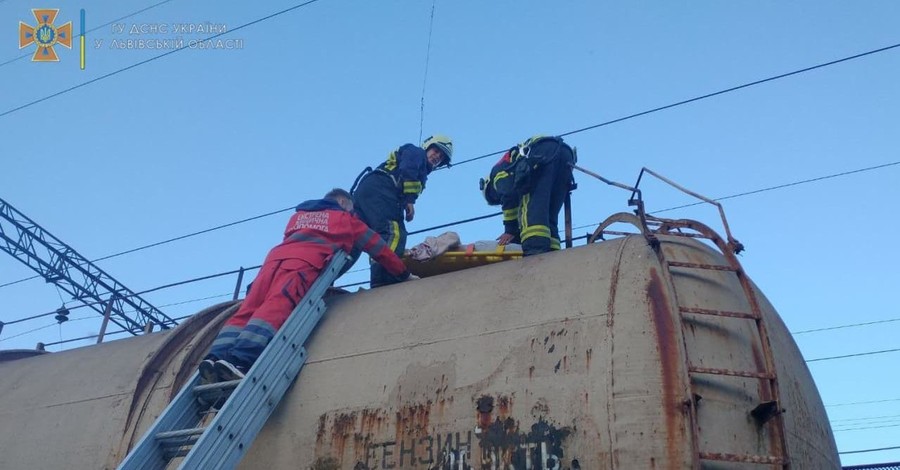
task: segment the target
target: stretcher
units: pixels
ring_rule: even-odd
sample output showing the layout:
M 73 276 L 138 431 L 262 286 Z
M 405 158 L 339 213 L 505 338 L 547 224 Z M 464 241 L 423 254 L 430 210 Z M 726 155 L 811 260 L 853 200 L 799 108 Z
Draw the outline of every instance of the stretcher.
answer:
M 467 244 L 446 252 L 430 260 L 419 261 L 409 257 L 403 257 L 402 259 L 408 270 L 413 274 L 422 278 L 475 267 L 521 258 L 523 254 L 521 250 L 507 250 L 507 246 L 501 245 L 492 250 L 486 251 L 475 251 L 475 244 Z

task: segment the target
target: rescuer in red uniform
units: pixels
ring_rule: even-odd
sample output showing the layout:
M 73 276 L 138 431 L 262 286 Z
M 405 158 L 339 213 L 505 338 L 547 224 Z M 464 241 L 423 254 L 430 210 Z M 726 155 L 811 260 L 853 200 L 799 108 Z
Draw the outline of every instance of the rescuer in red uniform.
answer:
M 246 298 L 238 310 L 225 324 L 214 341 L 208 354 L 199 367 L 204 383 L 240 379 L 262 352 L 317 278 L 333 254 L 340 250 L 350 253 L 353 260 L 364 250 L 389 272 L 402 281 L 411 277 L 402 262 L 381 237 L 353 214 L 352 195 L 341 189 L 332 189 L 323 199 L 306 201 L 297 206 L 295 214 L 291 216 L 285 229 L 283 242 L 270 250 Z

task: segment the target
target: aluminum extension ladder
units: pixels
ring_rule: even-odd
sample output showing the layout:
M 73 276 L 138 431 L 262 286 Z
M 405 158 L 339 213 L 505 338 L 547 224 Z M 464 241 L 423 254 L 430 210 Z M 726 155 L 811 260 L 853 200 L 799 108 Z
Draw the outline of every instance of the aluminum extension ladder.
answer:
M 199 372 L 195 373 L 119 466 L 117 470 L 160 470 L 168 468 L 174 457 L 184 457 L 177 469 L 204 470 L 222 470 L 236 467 L 299 372 L 307 356 L 303 345 L 324 314 L 325 305 L 322 299 L 327 289 L 339 275 L 349 256 L 342 251 L 338 251 L 242 380 L 199 385 Z M 198 427 L 209 407 L 199 402 L 213 403 L 224 399 L 224 403 L 207 427 Z
M 709 375 L 751 378 L 761 381 L 761 401 L 750 413 L 760 426 L 768 425 L 777 445 L 766 455 L 744 455 L 704 451 L 694 448 L 699 461 L 735 462 L 774 466 L 786 470 L 790 468 L 785 426 L 776 370 L 766 325 L 756 294 L 737 257 L 734 244 L 726 242 L 710 227 L 696 221 L 648 218 L 661 225 L 655 233 L 667 235 L 708 239 L 719 248 L 727 261 L 727 265 L 713 265 L 669 260 L 662 249 L 656 249 L 658 258 L 667 271 L 673 267 L 684 269 L 709 270 L 734 273 L 738 277 L 744 294 L 750 308 L 750 312 L 735 312 L 683 306 L 679 303 L 675 283 L 671 282 L 675 295 L 675 301 L 681 320 L 682 336 L 685 335 L 686 314 L 725 317 L 752 321 L 755 325 L 757 336 L 764 358 L 763 370 L 732 370 L 720 368 L 697 367 L 686 357 L 688 375 Z M 700 429 L 696 413 L 691 413 L 693 441 L 699 443 Z M 680 229 L 690 229 L 698 234 L 682 233 Z

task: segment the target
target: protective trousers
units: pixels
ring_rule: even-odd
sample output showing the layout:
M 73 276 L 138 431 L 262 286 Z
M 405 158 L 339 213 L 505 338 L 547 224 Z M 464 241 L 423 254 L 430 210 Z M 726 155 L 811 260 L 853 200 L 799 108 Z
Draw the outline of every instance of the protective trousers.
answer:
M 396 255 L 402 257 L 406 247 L 407 232 L 404 222 L 404 213 L 401 196 L 393 179 L 389 175 L 376 170 L 363 178 L 353 195 L 355 209 L 360 218 L 374 231 L 378 233 Z M 392 275 L 382 266 L 370 259 L 370 274 L 371 288 L 400 282 L 403 280 Z
M 207 357 L 209 359 L 224 359 L 238 366 L 249 368 L 260 355 L 306 293 L 319 274 L 317 270 L 301 259 L 268 260 L 267 258 L 253 284 L 252 288 L 238 310 L 225 324 L 214 341 Z
M 538 142 L 530 151 L 530 155 L 534 156 L 550 154 L 549 160 L 536 170 L 537 174 L 533 175 L 534 183 L 532 190 L 522 197 L 519 215 L 520 234 L 524 255 L 528 256 L 560 249 L 560 240 L 558 226 L 558 217 L 570 188 L 572 177 L 572 169 L 569 165 L 574 162 L 574 155 L 568 146 L 560 144 L 553 140 Z

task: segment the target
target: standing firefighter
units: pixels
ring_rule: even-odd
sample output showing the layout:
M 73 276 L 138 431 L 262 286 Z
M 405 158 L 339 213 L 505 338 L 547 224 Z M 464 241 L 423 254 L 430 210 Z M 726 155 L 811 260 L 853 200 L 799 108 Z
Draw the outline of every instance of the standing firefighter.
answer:
M 334 189 L 325 195 L 324 199 L 306 201 L 297 206 L 296 212 L 289 220 L 285 230 L 283 242 L 270 250 L 252 287 L 239 309 L 225 324 L 214 341 L 208 354 L 199 367 L 205 382 L 240 379 L 262 352 L 317 278 L 333 254 L 340 250 L 354 254 L 364 250 L 398 279 L 403 280 L 411 277 L 402 262 L 388 247 L 385 241 L 352 214 L 353 204 L 351 194 L 341 189 Z
M 481 180 L 481 188 L 489 205 L 501 205 L 503 212 L 504 233 L 497 238 L 499 244 L 521 243 L 525 257 L 561 248 L 558 228 L 558 216 L 568 193 L 573 187 L 572 166 L 575 162 L 574 150 L 559 137 L 535 136 L 512 148 L 494 165 L 488 178 Z
M 381 236 L 398 256 L 402 256 L 405 250 L 407 233 L 404 221 L 408 222 L 413 220 L 415 212 L 414 204 L 424 189 L 428 174 L 435 169 L 445 166 L 449 168 L 453 151 L 453 145 L 449 136 L 435 135 L 425 140 L 421 148 L 411 144 L 405 144 L 389 154 L 388 159 L 374 170 L 364 170 L 358 185 L 353 191 L 354 203 L 360 218 Z M 371 286 L 376 287 L 395 283 L 403 280 L 389 273 L 382 265 L 373 264 L 370 273 Z

